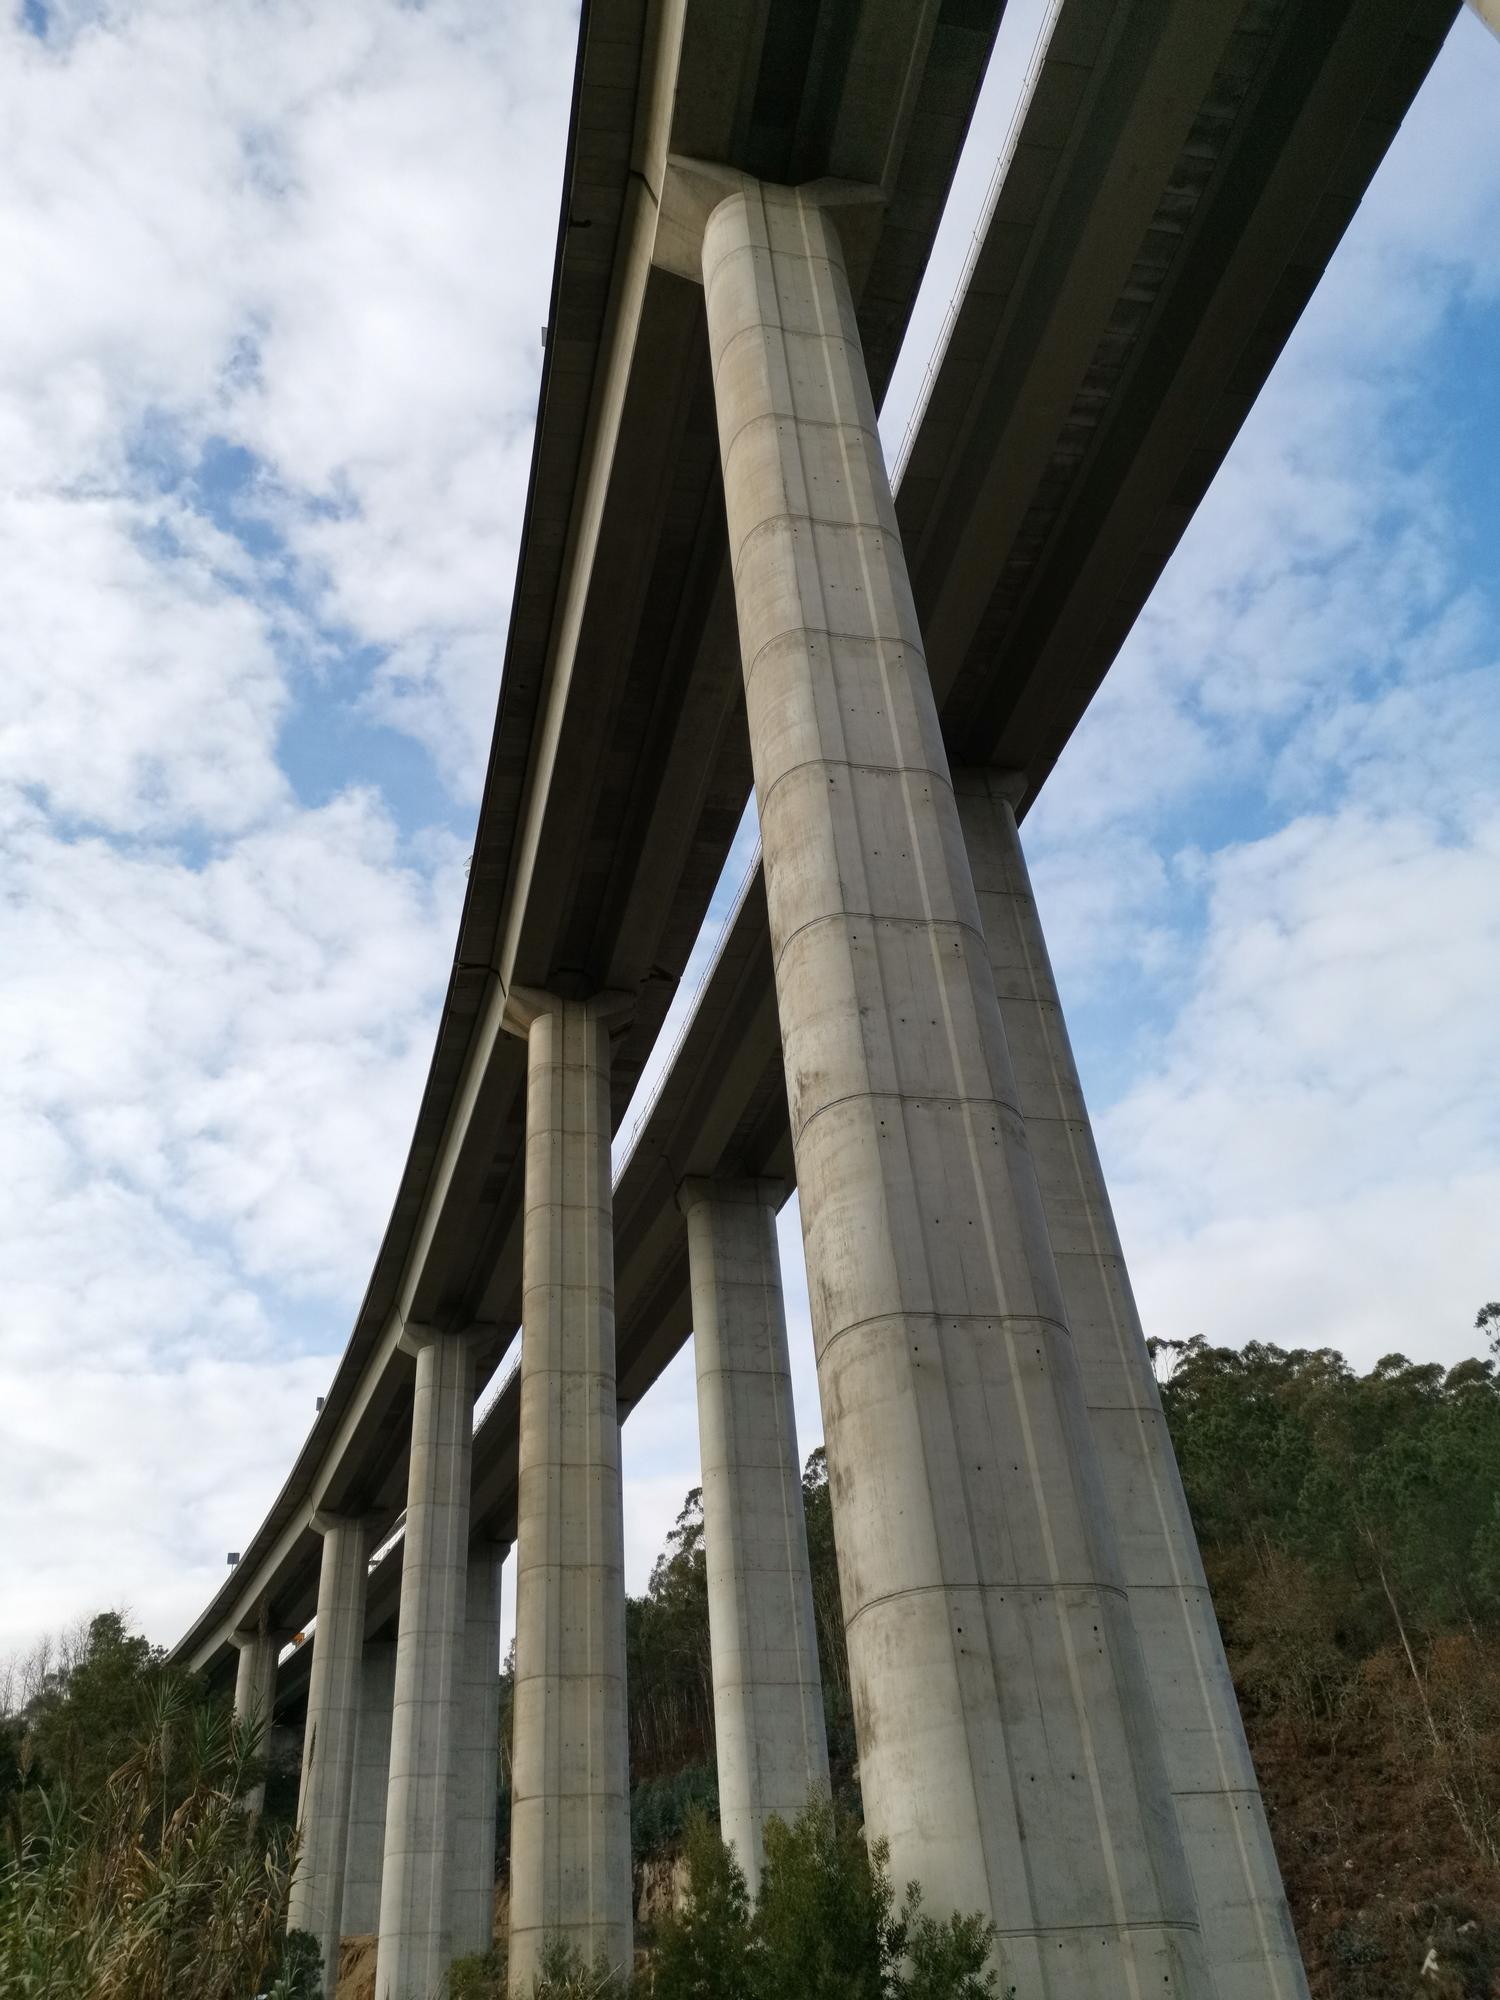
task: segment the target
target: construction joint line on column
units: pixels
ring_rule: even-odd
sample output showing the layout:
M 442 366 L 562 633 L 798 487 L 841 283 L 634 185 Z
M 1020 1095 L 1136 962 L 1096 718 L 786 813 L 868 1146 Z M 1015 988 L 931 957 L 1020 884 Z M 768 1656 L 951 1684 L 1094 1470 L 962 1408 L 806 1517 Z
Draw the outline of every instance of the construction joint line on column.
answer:
M 889 649 L 898 654 L 908 654 L 925 662 L 925 654 L 908 633 L 851 632 L 814 623 L 805 623 L 779 631 L 762 642 L 744 662 L 743 679 L 748 691 L 763 660 L 775 648 L 785 648 L 790 641 L 800 650 L 805 646 L 808 636 L 821 640 L 831 648 L 834 643 Z M 947 789 L 953 791 L 951 776 L 935 770 L 932 775 Z
M 806 932 L 821 927 L 859 923 L 870 925 L 899 926 L 910 931 L 953 933 L 960 937 L 966 937 L 985 950 L 985 943 L 982 930 L 962 918 L 853 911 L 840 909 L 809 918 L 789 931 L 775 955 L 775 967 L 779 968 L 792 944 Z M 955 1098 L 951 1101 L 1002 1101 L 990 1098 L 970 1100 Z M 1020 1109 L 1006 1100 L 1007 1108 Z
M 763 795 L 759 805 L 763 813 L 781 787 L 807 771 L 846 771 L 897 779 L 916 779 L 942 787 L 947 783 L 940 769 L 930 764 L 906 765 L 823 756 L 803 760 L 782 771 Z
M 836 1343 L 850 1335 L 883 1324 L 908 1326 L 925 1325 L 955 1329 L 963 1325 L 1021 1330 L 1032 1328 L 1071 1342 L 1074 1336 L 1066 1324 L 1050 1317 L 1033 1314 L 1006 1314 L 952 1313 L 921 1308 L 868 1316 L 837 1329 L 822 1344 L 821 1353 L 826 1355 Z
M 1095 1579 L 1072 1581 L 1065 1579 L 1021 1579 L 1004 1582 L 973 1580 L 904 1587 L 874 1596 L 862 1604 L 847 1621 L 846 1630 L 850 1629 L 872 1611 L 892 1603 L 924 1597 L 945 1597 L 977 1593 L 984 1596 L 1029 1595 L 1037 1597 L 1067 1593 L 1113 1598 L 1128 1603 L 1130 1593 L 1124 1586 Z
M 873 438 L 878 435 L 861 422 L 802 416 L 795 412 L 772 409 L 747 418 L 734 431 L 722 448 L 726 460 L 732 456 L 739 440 L 758 427 L 795 423 L 799 430 L 829 432 L 841 435 L 853 432 Z M 863 522 L 849 518 L 835 519 L 804 514 L 792 509 L 765 517 L 751 535 L 772 520 L 804 520 L 811 523 L 844 529 L 866 527 L 883 534 L 889 532 L 888 523 L 878 520 Z M 719 367 L 741 338 L 743 334 L 731 341 L 720 356 Z M 758 336 L 759 328 L 751 327 L 745 333 Z
M 845 1093 L 820 1105 L 805 1118 L 797 1128 L 794 1137 L 800 1139 L 819 1118 L 850 1103 L 890 1103 L 950 1110 L 982 1108 L 987 1115 L 999 1110 L 1022 1122 L 1022 1113 L 1016 1104 L 995 1096 L 981 1098 L 940 1093 L 866 1090 Z M 912 920 L 915 927 L 926 929 L 935 927 Z M 894 919 L 877 919 L 878 922 L 907 921 Z

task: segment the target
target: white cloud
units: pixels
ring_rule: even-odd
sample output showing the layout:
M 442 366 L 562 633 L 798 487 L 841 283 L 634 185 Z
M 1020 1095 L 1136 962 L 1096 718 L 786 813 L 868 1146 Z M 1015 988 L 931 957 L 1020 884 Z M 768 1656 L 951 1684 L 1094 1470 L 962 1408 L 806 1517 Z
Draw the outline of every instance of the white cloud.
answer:
M 0 26 L 0 559 L 8 585 L 0 676 L 0 1143 L 10 1204 L 0 1242 L 0 1478 L 8 1526 L 0 1646 L 120 1598 L 162 1639 L 181 1629 L 280 1483 L 353 1316 L 403 1163 L 453 945 L 462 850 L 411 821 L 450 822 L 472 808 L 495 700 L 540 365 L 576 17 L 572 6 L 347 0 L 115 0 L 49 8 L 43 41 L 13 12 Z M 415 802 L 348 788 L 327 750 L 361 717 L 410 733 L 431 748 L 449 788 Z M 232 504 L 215 468 L 227 445 L 254 455 Z M 326 771 L 330 803 L 298 804 L 289 770 Z
M 60 1180 L 94 1191 L 113 1185 L 149 1199 L 181 1225 L 225 1236 L 242 1275 L 345 1303 L 356 1297 L 400 1170 L 428 1056 L 428 1038 L 450 957 L 462 858 L 452 848 L 435 876 L 402 865 L 391 824 L 371 794 L 347 794 L 318 812 L 290 813 L 255 830 L 197 869 L 158 849 L 126 854 L 99 840 L 62 840 L 37 822 L 6 842 L 7 901 L 0 908 L 0 1041 L 8 1122 L 42 1124 Z M 54 1336 L 78 1345 L 67 1302 L 72 1265 L 50 1257 L 63 1289 Z M 13 1257 L 30 1258 L 28 1230 L 7 1231 Z
M 0 1597 L 0 1658 L 24 1650 L 41 1632 L 56 1632 L 109 1603 L 125 1606 L 136 1625 L 163 1641 L 176 1637 L 220 1585 L 227 1551 L 238 1547 L 273 1498 L 314 1415 L 314 1398 L 327 1381 L 324 1359 L 204 1355 L 177 1369 L 99 1362 L 49 1370 L 6 1364 L 6 1395 L 0 1407 L 0 1503 L 6 1515 L 5 1591 Z
M 0 912 L 0 1148 L 8 1208 L 0 1243 L 0 1499 L 8 1520 L 0 1652 L 119 1596 L 162 1639 L 173 1637 L 216 1583 L 224 1548 L 243 1542 L 280 1485 L 346 1337 L 405 1157 L 456 921 L 460 855 L 451 849 L 433 874 L 402 864 L 391 824 L 373 797 L 354 793 L 315 813 L 283 812 L 196 869 L 165 849 L 62 839 L 37 815 L 0 838 L 6 892 Z
M 179 602 L 181 684 L 166 714 L 152 712 L 147 662 L 116 647 L 113 614 L 155 592 L 194 603 L 194 578 L 146 553 L 161 512 L 154 471 L 129 449 L 147 426 L 190 468 L 210 437 L 245 446 L 263 463 L 257 504 L 284 535 L 316 614 L 388 656 L 363 696 L 375 716 L 420 737 L 467 800 L 478 794 L 518 538 L 554 239 L 575 12 L 568 6 L 269 4 L 137 0 L 96 14 L 59 15 L 46 45 L 12 19 L 0 38 L 0 432 L 24 530 L 0 556 L 23 575 L 38 538 L 49 548 L 3 651 L 25 660 L 72 641 L 80 678 L 145 692 L 138 733 L 162 747 L 152 769 L 130 767 L 148 798 L 172 806 L 186 781 L 159 766 L 217 761 L 223 692 L 239 650 L 256 647 L 257 743 L 280 712 L 266 631 L 248 604 L 217 607 L 243 631 L 194 630 Z
M 0 495 L 0 569 L 6 577 L 6 632 L 0 643 L 7 693 L 0 719 L 0 812 L 6 791 L 30 793 L 66 819 L 125 833 L 191 828 L 230 832 L 253 822 L 286 798 L 287 784 L 275 761 L 276 736 L 286 705 L 285 680 L 266 615 L 235 589 L 214 556 L 235 562 L 232 543 L 196 527 L 195 547 L 166 555 L 151 552 L 146 538 L 171 532 L 179 510 L 122 493 L 70 494 L 55 490 Z

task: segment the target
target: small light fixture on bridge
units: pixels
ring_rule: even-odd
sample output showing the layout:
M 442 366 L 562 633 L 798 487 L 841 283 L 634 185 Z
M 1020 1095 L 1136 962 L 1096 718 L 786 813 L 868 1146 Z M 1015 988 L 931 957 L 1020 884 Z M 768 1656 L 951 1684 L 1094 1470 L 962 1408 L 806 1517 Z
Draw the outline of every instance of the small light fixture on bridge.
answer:
M 241 1552 L 235 1551 L 227 1553 L 227 1567 L 232 1568 L 237 1567 L 241 1560 Z
M 321 1413 L 325 1405 L 325 1398 L 321 1396 L 316 1398 L 316 1411 Z

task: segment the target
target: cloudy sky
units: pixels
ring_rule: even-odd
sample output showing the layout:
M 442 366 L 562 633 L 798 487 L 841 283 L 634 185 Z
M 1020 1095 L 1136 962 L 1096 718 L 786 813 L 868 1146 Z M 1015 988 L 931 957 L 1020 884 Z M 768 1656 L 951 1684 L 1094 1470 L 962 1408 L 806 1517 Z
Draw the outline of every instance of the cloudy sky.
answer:
M 203 1601 L 277 1489 L 350 1327 L 400 1173 L 447 974 L 502 652 L 546 312 L 574 28 L 559 0 L 14 0 L 0 32 L 0 979 L 0 1654 L 109 1602 L 169 1642 Z M 1028 842 L 1140 1296 L 1152 1330 L 1453 1359 L 1473 1350 L 1474 1309 L 1500 1292 L 1500 128 L 1500 45 L 1465 15 L 1197 522 L 1028 824 Z M 884 421 L 900 437 L 1010 115 L 1042 6 L 1013 0 L 955 202 Z M 625 1429 L 631 1581 L 638 1585 L 695 1469 L 687 1356 Z M 794 1204 L 783 1227 L 804 1445 L 819 1433 Z

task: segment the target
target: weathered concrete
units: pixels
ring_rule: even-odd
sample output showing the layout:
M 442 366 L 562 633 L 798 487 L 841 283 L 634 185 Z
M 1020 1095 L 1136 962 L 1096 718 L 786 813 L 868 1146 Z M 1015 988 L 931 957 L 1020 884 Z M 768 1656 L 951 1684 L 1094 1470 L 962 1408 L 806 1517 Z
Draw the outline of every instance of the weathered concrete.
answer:
M 507 1551 L 505 1545 L 481 1544 L 471 1548 L 468 1566 L 465 1639 L 460 1671 L 452 1862 L 449 1875 L 450 1938 L 453 1957 L 482 1953 L 493 1945 L 498 1751 L 500 1569 Z
M 509 1022 L 528 1039 L 527 1145 L 525 1190 L 511 1868 L 510 1976 L 513 1992 L 527 1989 L 548 1939 L 561 1936 L 589 1962 L 601 1956 L 617 1969 L 631 1965 L 632 1924 L 625 1686 L 623 1536 L 615 1362 L 609 1096 L 609 1000 L 581 1002 L 513 990 Z
M 312 1932 L 322 1949 L 324 1993 L 332 2000 L 337 1974 L 359 1702 L 370 1537 L 368 1524 L 360 1518 L 319 1515 L 314 1522 L 323 1539 L 298 1812 L 302 1848 L 289 1899 L 288 1927 Z
M 366 1641 L 360 1675 L 359 1711 L 355 1736 L 355 1759 L 345 1871 L 342 1929 L 345 1936 L 368 1936 L 378 1932 L 389 1782 L 390 1750 L 397 1647 L 394 1639 Z
M 233 1712 L 237 1722 L 256 1725 L 260 1731 L 259 1759 L 263 1762 L 268 1746 L 273 1712 L 278 1658 L 288 1634 L 270 1628 L 248 1632 L 236 1632 L 232 1637 L 238 1653 Z M 244 1803 L 249 1813 L 259 1813 L 264 1805 L 265 1785 L 263 1780 L 245 1790 Z
M 759 1888 L 765 1821 L 774 1814 L 790 1820 L 829 1779 L 826 1736 L 776 1230 L 776 1212 L 787 1192 L 775 1182 L 688 1180 L 679 1193 L 689 1237 L 721 1830 L 735 1852 L 753 1893 Z
M 453 1851 L 460 1674 L 465 1640 L 474 1391 L 474 1349 L 465 1335 L 408 1327 L 416 1365 L 396 1663 L 376 1985 L 377 2000 L 428 2000 L 445 1989 L 450 1960 L 448 1883 Z
M 976 770 L 955 772 L 957 796 L 1003 1021 L 1100 1463 L 1102 1481 L 1156 1710 L 1216 2000 L 1305 2000 L 1307 1988 L 1259 1791 L 1082 1092 L 1014 815 L 1025 784 L 1013 774 Z
M 1201 2000 L 1207 1986 L 1191 1893 L 1030 1157 L 900 543 L 835 222 L 808 191 L 743 186 L 715 207 L 704 234 L 703 273 L 774 957 L 868 1824 L 889 1842 L 895 1880 L 920 1879 L 934 1908 L 981 1910 L 999 1925 L 1001 1986 L 1072 2000 Z

